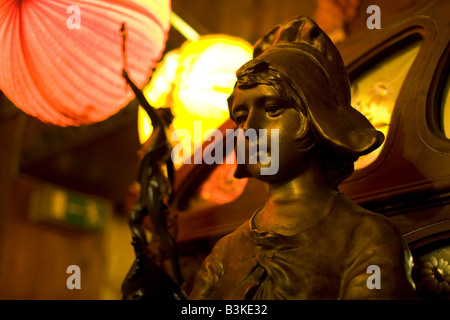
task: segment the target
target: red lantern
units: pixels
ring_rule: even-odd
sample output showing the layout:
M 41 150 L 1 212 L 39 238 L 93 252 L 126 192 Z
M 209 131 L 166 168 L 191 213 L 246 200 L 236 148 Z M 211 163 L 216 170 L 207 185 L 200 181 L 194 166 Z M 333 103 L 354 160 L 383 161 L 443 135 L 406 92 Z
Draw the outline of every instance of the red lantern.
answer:
M 127 33 L 126 52 L 127 68 L 135 83 L 141 87 L 149 80 L 153 69 L 162 55 L 170 26 L 170 0 L 104 0 L 1 0 L 0 5 L 0 90 L 20 109 L 44 122 L 61 126 L 76 126 L 98 122 L 104 120 L 117 112 L 127 104 L 134 96 L 122 77 L 123 62 L 121 27 L 125 22 Z

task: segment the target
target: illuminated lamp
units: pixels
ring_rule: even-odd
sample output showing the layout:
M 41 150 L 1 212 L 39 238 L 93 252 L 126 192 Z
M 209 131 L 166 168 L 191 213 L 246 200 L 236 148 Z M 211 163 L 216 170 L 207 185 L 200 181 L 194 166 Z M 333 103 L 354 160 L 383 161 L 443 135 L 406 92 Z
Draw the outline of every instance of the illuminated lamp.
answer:
M 116 113 L 135 97 L 122 76 L 123 65 L 121 27 L 124 22 L 127 28 L 127 67 L 137 85 L 141 87 L 147 83 L 164 50 L 170 23 L 170 0 L 109 0 L 105 1 L 91 0 L 1 0 L 0 5 L 0 45 L 2 52 L 0 59 L 0 89 L 18 108 L 46 123 L 62 126 L 76 126 L 90 124 L 104 120 Z
M 194 146 L 200 145 L 202 141 L 194 140 L 200 136 L 194 134 L 194 121 L 202 121 L 202 133 L 201 138 L 205 139 L 205 130 L 217 128 L 229 118 L 227 100 L 233 89 L 236 79 L 235 72 L 241 65 L 251 59 L 252 53 L 252 46 L 247 42 L 238 38 L 219 34 L 203 36 L 194 41 L 187 41 L 178 49 L 168 53 L 156 70 L 149 84 L 144 89 L 144 93 L 154 107 L 171 107 L 175 115 L 175 119 L 173 124 L 174 130 L 183 129 L 189 130 Z M 151 125 L 147 115 L 141 108 L 138 116 L 139 126 L 139 135 L 141 143 L 146 142 L 152 131 Z M 191 146 L 191 151 L 195 149 Z
M 172 96 L 175 73 L 178 66 L 178 53 L 176 50 L 168 53 L 164 56 L 164 58 L 154 72 L 150 83 L 145 87 L 143 91 L 149 102 L 154 108 L 169 107 L 172 105 L 171 98 Z M 139 105 L 138 114 L 138 133 L 141 144 L 145 143 L 151 135 L 153 128 L 149 117 L 146 111 Z
M 422 45 L 422 41 L 416 41 L 400 49 L 363 72 L 352 81 L 352 105 L 368 119 L 374 127 L 388 137 L 391 118 L 396 102 L 404 81 Z M 365 168 L 376 160 L 382 151 L 384 142 L 380 147 L 369 154 L 361 157 L 355 162 L 355 170 Z

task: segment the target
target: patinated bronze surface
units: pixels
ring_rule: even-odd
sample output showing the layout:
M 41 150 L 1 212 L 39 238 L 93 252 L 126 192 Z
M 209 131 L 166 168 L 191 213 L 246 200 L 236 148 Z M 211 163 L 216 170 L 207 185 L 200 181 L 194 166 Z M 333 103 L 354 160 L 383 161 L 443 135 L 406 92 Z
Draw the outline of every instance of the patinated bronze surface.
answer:
M 168 202 L 172 193 L 173 177 L 173 164 L 171 160 L 171 145 L 168 139 L 167 130 L 173 118 L 170 109 L 155 109 L 149 105 L 143 94 L 132 81 L 124 69 L 123 75 L 150 117 L 154 129 L 148 141 L 144 144 L 139 152 L 141 159 L 139 174 L 139 181 L 141 189 L 140 196 L 130 215 L 130 227 L 132 234 L 132 242 L 136 255 L 136 259 L 127 276 L 122 286 L 123 298 L 128 300 L 147 299 L 151 300 L 170 299 L 183 299 L 184 295 L 180 288 L 183 282 L 178 259 L 178 254 L 174 236 L 170 231 L 167 223 L 168 217 Z M 160 247 L 164 254 L 157 256 L 150 251 L 144 223 L 146 217 L 150 218 L 154 235 L 159 238 Z M 163 258 L 170 260 L 172 272 L 176 282 L 161 268 Z
M 132 242 L 136 258 L 122 286 L 123 299 L 130 300 L 161 300 L 184 299 L 185 297 L 180 287 L 183 283 L 175 237 L 168 223 L 170 219 L 168 205 L 172 192 L 174 169 L 171 157 L 172 146 L 169 140 L 169 128 L 174 116 L 169 108 L 162 108 L 156 109 L 151 106 L 142 92 L 131 79 L 126 69 L 125 43 L 126 37 L 125 25 L 121 30 L 123 38 L 124 67 L 122 75 L 149 116 L 153 127 L 153 131 L 150 137 L 142 146 L 138 153 L 141 160 L 138 177 L 140 188 L 140 195 L 138 200 L 131 212 L 129 222 L 132 235 Z M 156 254 L 150 250 L 144 223 L 145 217 L 149 217 L 153 230 L 153 235 L 158 238 L 160 253 Z M 166 272 L 162 266 L 166 258 L 170 263 L 174 280 Z
M 414 285 L 411 279 L 411 255 L 407 245 L 392 223 L 384 216 L 367 211 L 339 192 L 338 185 L 352 173 L 355 160 L 379 147 L 384 138 L 363 115 L 351 107 L 349 81 L 340 55 L 328 36 L 309 18 L 300 17 L 273 29 L 255 45 L 253 59 L 238 69 L 235 89 L 229 99 L 230 116 L 242 130 L 277 129 L 279 136 L 279 171 L 272 175 L 261 175 L 261 168 L 268 165 L 260 162 L 240 164 L 236 172 L 237 177 L 254 177 L 268 183 L 270 188 L 269 197 L 265 206 L 255 212 L 251 219 L 229 235 L 219 241 L 204 262 L 190 296 L 191 299 L 407 299 L 414 295 Z M 373 266 L 379 269 L 380 288 L 370 285 Z M 270 155 L 270 143 L 267 148 Z

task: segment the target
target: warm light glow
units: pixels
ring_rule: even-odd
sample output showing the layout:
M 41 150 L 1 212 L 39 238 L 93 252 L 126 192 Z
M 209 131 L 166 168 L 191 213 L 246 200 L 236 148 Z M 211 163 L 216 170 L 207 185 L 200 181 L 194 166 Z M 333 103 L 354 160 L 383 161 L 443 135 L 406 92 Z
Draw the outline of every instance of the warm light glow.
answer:
M 180 17 L 175 13 L 173 11 L 171 17 L 171 22 L 172 26 L 176 29 L 187 39 L 192 41 L 196 41 L 199 40 L 200 36 L 197 32 Z
M 226 159 L 223 164 L 216 166 L 210 175 L 200 187 L 196 196 L 191 198 L 190 203 L 190 207 L 196 207 L 196 208 L 228 203 L 239 197 L 243 192 L 248 182 L 248 178 L 244 178 L 238 179 L 233 176 L 237 165 L 234 160 L 236 156 L 233 151 L 226 156 Z
M 446 138 L 450 138 L 450 76 L 447 76 L 447 79 L 444 86 L 442 94 L 441 105 L 441 124 L 442 130 Z
M 173 51 L 166 54 L 154 73 L 151 81 L 144 89 L 144 94 L 152 106 L 156 108 L 168 106 L 168 108 L 172 106 L 172 98 L 173 85 L 178 65 L 178 61 L 179 55 L 177 51 Z M 138 133 L 141 144 L 148 140 L 153 130 L 149 116 L 142 107 L 139 107 L 138 112 Z
M 0 59 L 0 90 L 20 109 L 44 122 L 61 126 L 78 126 L 102 121 L 111 116 L 127 105 L 135 96 L 122 77 L 124 62 L 122 51 L 122 36 L 120 30 L 123 22 L 126 26 L 127 36 L 126 46 L 127 70 L 137 86 L 142 87 L 149 79 L 164 50 L 170 23 L 170 0 L 111 0 L 105 1 L 85 0 L 31 1 L 3 0 L 0 3 L 0 45 L 2 52 Z
M 375 128 L 383 133 L 387 138 L 392 112 L 393 112 L 396 100 L 408 72 L 421 47 L 421 42 L 415 42 L 400 50 L 374 66 L 365 72 L 352 82 L 352 106 L 365 115 Z M 359 158 L 355 163 L 355 170 L 363 168 L 372 163 L 379 155 L 384 144 L 368 155 Z
M 171 107 L 175 116 L 173 125 L 175 130 L 181 128 L 192 132 L 190 137 L 194 137 L 194 121 L 202 121 L 202 137 L 208 129 L 213 129 L 218 127 L 229 118 L 227 103 L 227 98 L 231 93 L 236 80 L 235 72 L 243 64 L 252 58 L 252 46 L 244 40 L 223 35 L 211 35 L 202 37 L 197 41 L 188 41 L 179 49 L 167 54 L 155 72 L 151 81 L 144 91 L 146 96 L 154 107 Z M 139 136 L 142 144 L 150 137 L 152 129 L 147 115 L 141 108 L 139 112 Z M 193 141 L 194 146 L 202 141 Z

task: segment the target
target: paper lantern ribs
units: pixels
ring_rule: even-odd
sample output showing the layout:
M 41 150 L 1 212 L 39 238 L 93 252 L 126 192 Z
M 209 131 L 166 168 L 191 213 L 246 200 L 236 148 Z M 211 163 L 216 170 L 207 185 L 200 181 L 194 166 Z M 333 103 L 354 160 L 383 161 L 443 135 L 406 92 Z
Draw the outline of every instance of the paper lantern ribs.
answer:
M 136 0 L 110 0 L 106 1 L 84 0 L 37 0 L 33 1 L 3 0 L 0 4 L 0 45 L 2 49 L 0 75 L 0 89 L 18 108 L 46 123 L 62 126 L 76 126 L 90 124 L 104 120 L 113 115 L 125 106 L 135 96 L 122 77 L 123 65 L 121 27 L 124 22 L 127 27 L 127 69 L 132 72 L 135 83 L 141 87 L 148 81 L 157 62 L 161 58 L 165 45 L 170 24 L 171 5 L 169 0 L 154 0 L 150 1 Z

